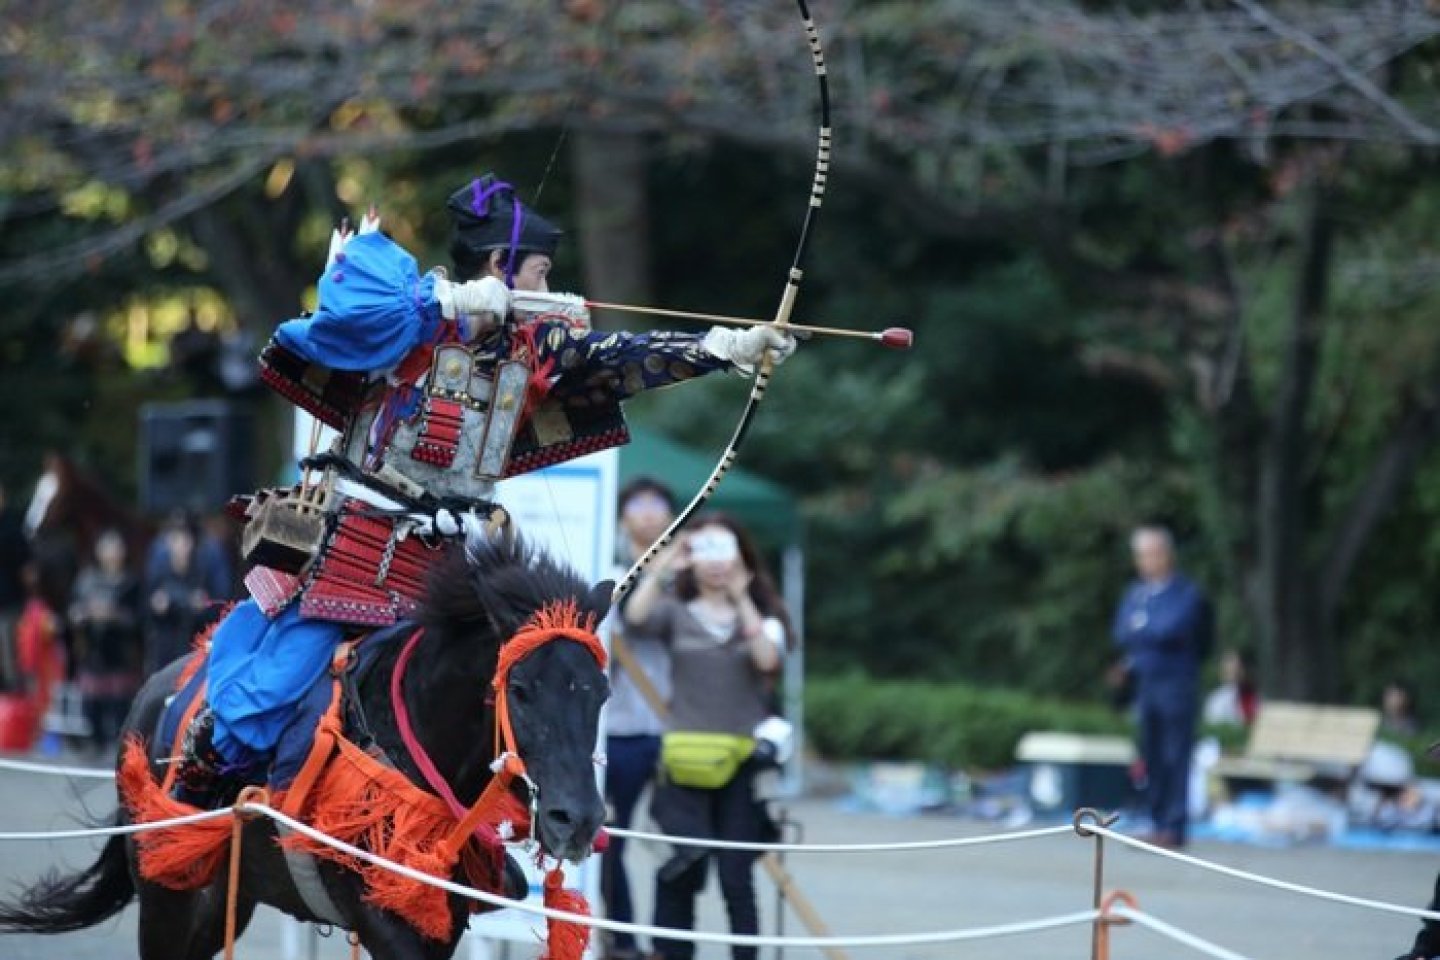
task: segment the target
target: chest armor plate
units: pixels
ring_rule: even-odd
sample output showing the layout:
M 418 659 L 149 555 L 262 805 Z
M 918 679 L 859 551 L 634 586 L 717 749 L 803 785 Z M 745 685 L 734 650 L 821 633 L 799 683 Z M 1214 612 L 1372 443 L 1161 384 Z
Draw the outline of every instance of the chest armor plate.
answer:
M 445 344 L 435 349 L 429 371 L 421 383 L 418 409 L 409 417 L 395 424 L 388 437 L 372 435 L 376 410 L 356 423 L 348 442 L 352 461 L 361 462 L 358 447 L 382 443 L 381 458 L 387 473 L 397 474 L 432 496 L 484 501 L 493 495 L 493 484 L 507 475 L 511 450 L 523 416 L 530 369 L 518 360 L 481 365 L 469 348 L 460 344 Z

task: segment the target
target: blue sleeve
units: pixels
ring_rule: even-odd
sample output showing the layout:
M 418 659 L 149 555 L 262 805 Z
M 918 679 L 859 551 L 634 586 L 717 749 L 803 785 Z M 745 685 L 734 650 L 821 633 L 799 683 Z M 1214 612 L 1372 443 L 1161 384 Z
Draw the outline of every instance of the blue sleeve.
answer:
M 319 280 L 319 307 L 313 316 L 286 321 L 279 326 L 274 337 L 280 345 L 310 361 L 335 370 L 362 372 L 385 370 L 395 365 L 417 346 L 436 337 L 442 323 L 439 306 L 434 293 L 435 275 L 419 276 L 415 258 L 379 231 L 352 238 L 334 263 Z
M 731 365 L 703 349 L 700 335 L 662 331 L 636 333 L 617 331 L 585 331 L 572 329 L 560 324 L 547 324 L 536 339 L 541 361 L 554 360 L 552 395 L 563 401 L 581 397 L 591 402 L 607 399 L 623 400 L 645 390 L 667 386 L 716 371 L 730 369 Z

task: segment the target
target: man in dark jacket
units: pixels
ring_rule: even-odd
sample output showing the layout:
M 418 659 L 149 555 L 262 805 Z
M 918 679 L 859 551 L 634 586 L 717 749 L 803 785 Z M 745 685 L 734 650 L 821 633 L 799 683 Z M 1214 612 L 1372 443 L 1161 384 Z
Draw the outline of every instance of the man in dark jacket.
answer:
M 1198 709 L 1199 669 L 1212 644 L 1213 622 L 1209 605 L 1197 585 L 1176 571 L 1172 537 L 1164 527 L 1150 526 L 1137 529 L 1130 540 L 1139 579 L 1128 587 L 1115 614 L 1112 636 L 1123 653 L 1135 686 L 1135 699 L 1141 750 L 1147 781 L 1146 798 L 1154 829 L 1153 842 L 1169 847 L 1183 846 L 1187 836 L 1187 787 Z

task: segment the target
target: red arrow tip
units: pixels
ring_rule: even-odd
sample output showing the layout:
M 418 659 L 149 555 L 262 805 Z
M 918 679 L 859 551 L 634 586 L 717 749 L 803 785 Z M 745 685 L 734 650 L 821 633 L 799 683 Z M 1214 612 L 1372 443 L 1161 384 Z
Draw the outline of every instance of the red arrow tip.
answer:
M 880 333 L 878 338 L 881 344 L 890 349 L 907 350 L 912 347 L 914 338 L 913 331 L 907 328 L 894 327 L 886 329 Z

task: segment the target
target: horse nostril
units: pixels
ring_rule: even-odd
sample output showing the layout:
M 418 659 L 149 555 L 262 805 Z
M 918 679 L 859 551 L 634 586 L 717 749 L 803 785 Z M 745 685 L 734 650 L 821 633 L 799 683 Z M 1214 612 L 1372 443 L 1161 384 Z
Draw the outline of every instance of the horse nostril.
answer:
M 561 808 L 552 808 L 546 812 L 546 817 L 558 826 L 569 827 L 573 825 L 573 820 L 569 812 Z

